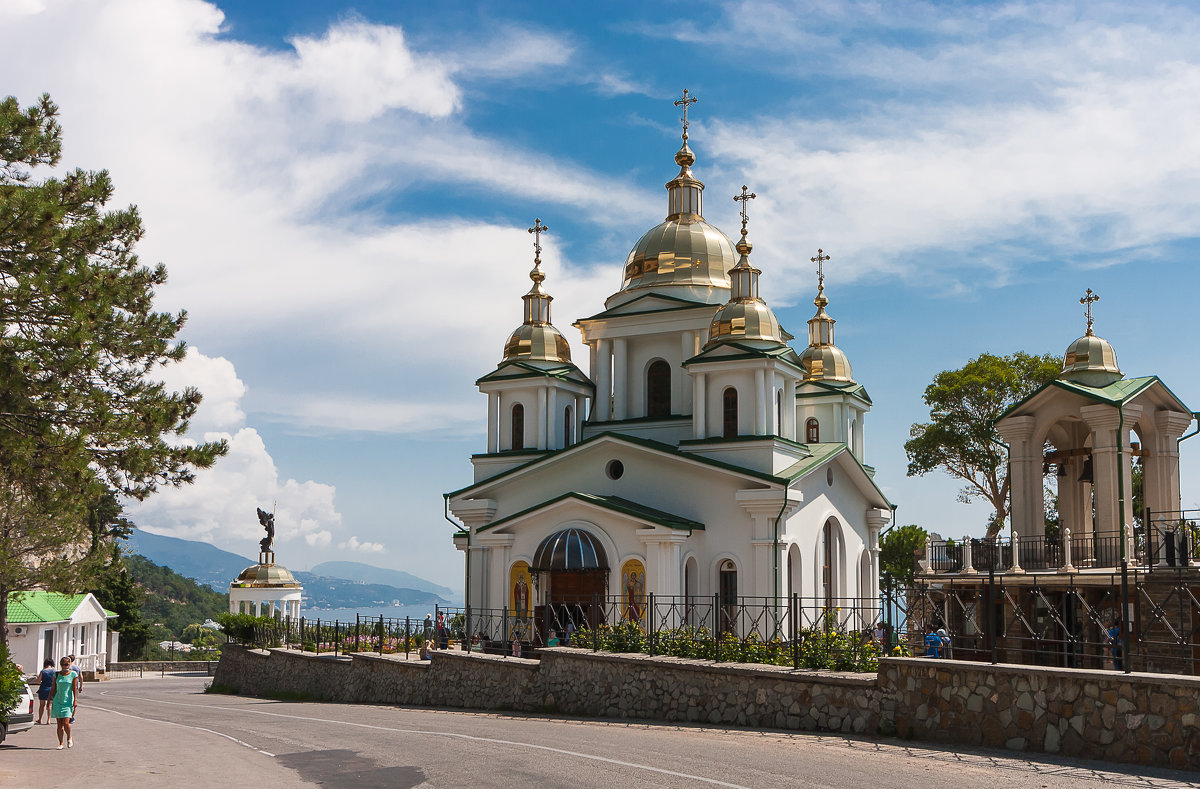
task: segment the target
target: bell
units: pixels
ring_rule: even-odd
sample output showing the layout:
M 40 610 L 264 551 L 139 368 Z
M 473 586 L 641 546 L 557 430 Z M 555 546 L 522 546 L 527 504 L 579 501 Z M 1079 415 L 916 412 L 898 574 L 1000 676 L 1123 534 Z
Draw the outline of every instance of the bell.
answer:
M 1091 483 L 1094 481 L 1093 474 L 1093 460 L 1091 455 L 1088 455 L 1084 462 L 1082 470 L 1080 475 L 1077 481 Z
M 1066 463 L 1058 463 L 1057 476 L 1061 478 L 1067 476 L 1067 468 Z

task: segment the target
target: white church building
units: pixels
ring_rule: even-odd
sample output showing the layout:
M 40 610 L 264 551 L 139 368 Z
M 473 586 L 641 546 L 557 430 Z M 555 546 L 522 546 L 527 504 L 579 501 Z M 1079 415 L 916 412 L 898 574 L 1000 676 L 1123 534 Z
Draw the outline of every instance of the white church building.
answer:
M 535 225 L 535 258 L 522 323 L 508 336 L 499 365 L 476 382 L 487 398 L 487 451 L 473 456 L 474 482 L 445 496 L 450 510 L 464 526 L 453 539 L 466 558 L 467 603 L 473 611 L 503 608 L 524 618 L 542 608 L 602 596 L 719 597 L 722 607 L 755 598 L 804 597 L 804 605 L 833 608 L 857 599 L 873 608 L 878 592 L 878 535 L 892 517 L 892 507 L 873 480 L 873 470 L 866 462 L 865 420 L 872 403 L 835 341 L 821 267 L 828 258 L 818 250 L 818 288 L 806 346 L 798 350 L 758 291 L 760 271 L 751 262 L 743 186 L 741 238 L 736 244 L 703 218 L 704 185 L 693 175 L 685 111 L 683 144 L 674 157 L 680 171 L 667 185 L 668 217 L 637 240 L 624 264 L 620 286 L 598 313 L 574 321 L 589 352 L 587 374 L 572 360 L 569 344 L 551 321 L 551 297 L 543 287 L 539 221 Z

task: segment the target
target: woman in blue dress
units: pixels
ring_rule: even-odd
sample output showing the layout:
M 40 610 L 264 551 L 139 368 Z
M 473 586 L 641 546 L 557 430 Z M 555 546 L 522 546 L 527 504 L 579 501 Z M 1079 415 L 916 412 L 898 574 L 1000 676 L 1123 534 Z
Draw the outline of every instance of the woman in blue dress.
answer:
M 71 663 L 70 658 L 65 657 L 60 660 L 60 671 L 54 675 L 54 689 L 52 697 L 51 716 L 56 719 L 57 724 L 58 750 L 64 749 L 64 736 L 67 749 L 73 747 L 73 740 L 71 734 L 71 720 L 74 716 L 76 703 L 75 690 L 76 676 L 71 670 Z
M 39 675 L 39 685 L 38 694 L 39 704 L 37 724 L 49 724 L 51 719 L 50 712 L 50 699 L 53 693 L 56 672 L 52 660 L 45 660 L 43 668 Z

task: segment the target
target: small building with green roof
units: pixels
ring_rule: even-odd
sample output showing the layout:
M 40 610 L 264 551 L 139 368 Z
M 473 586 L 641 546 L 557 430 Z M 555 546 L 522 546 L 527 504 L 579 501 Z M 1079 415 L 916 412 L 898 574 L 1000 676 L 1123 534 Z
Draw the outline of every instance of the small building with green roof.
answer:
M 118 615 L 104 608 L 92 593 L 70 594 L 36 590 L 9 593 L 7 604 L 8 641 L 14 662 L 22 666 L 27 675 L 41 670 L 44 660 L 52 660 L 56 666 L 61 657 L 73 654 L 80 669 L 86 676 L 93 677 L 104 673 L 109 662 L 117 660 L 118 632 L 108 629 L 108 620 Z

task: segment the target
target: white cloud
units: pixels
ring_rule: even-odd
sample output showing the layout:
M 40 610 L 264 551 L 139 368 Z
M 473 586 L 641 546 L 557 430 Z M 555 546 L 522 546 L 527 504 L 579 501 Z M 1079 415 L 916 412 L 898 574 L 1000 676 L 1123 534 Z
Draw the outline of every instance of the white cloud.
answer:
M 381 543 L 373 542 L 360 542 L 356 536 L 351 536 L 348 541 L 339 544 L 338 548 L 366 553 L 380 553 L 384 551 L 384 547 Z
M 195 435 L 211 431 L 223 431 L 235 429 L 245 423 L 245 415 L 240 403 L 246 392 L 246 385 L 238 376 L 232 363 L 224 357 L 209 357 L 202 354 L 194 347 L 189 347 L 186 357 L 180 363 L 172 363 L 161 369 L 157 376 L 171 391 L 179 391 L 188 386 L 196 387 L 204 397 L 190 424 L 190 432 Z
M 305 540 L 308 545 L 314 547 L 326 547 L 331 543 L 332 535 L 328 530 L 323 530 L 311 533 L 305 535 Z
M 470 131 L 462 84 L 466 81 L 510 79 L 561 66 L 573 56 L 572 45 L 551 34 L 502 26 L 488 31 L 486 42 L 450 54 L 417 50 L 398 27 L 344 19 L 318 35 L 294 37 L 291 49 L 269 49 L 240 42 L 228 35 L 218 6 L 199 0 L 58 0 L 41 12 L 19 16 L 0 6 L 0 24 L 11 27 L 0 57 L 7 88 L 27 102 L 46 90 L 62 105 L 66 165 L 110 169 L 117 187 L 114 203 L 137 202 L 148 232 L 139 250 L 145 260 L 165 260 L 172 280 L 160 293 L 164 309 L 188 308 L 190 339 L 238 359 L 237 349 L 271 347 L 272 358 L 303 361 L 315 344 L 345 358 L 375 355 L 382 366 L 396 370 L 453 349 L 462 380 L 469 381 L 495 364 L 504 335 L 517 323 L 531 252 L 523 228 L 447 217 L 395 222 L 369 206 L 433 184 L 458 184 L 498 200 L 533 198 L 619 224 L 662 213 L 662 202 L 620 176 L 607 176 Z M 251 409 L 285 418 L 315 416 L 336 426 L 328 402 L 367 400 L 398 431 L 426 412 L 427 395 L 351 391 L 346 384 L 326 379 L 317 393 L 271 385 L 268 364 L 248 367 Z M 570 295 L 595 277 L 560 271 L 550 273 L 560 325 L 594 310 L 594 292 L 576 307 Z M 226 430 L 237 415 L 212 406 L 196 428 Z M 599 293 L 616 285 L 615 263 Z M 207 378 L 210 399 L 225 384 Z M 431 296 L 455 288 L 454 302 Z

